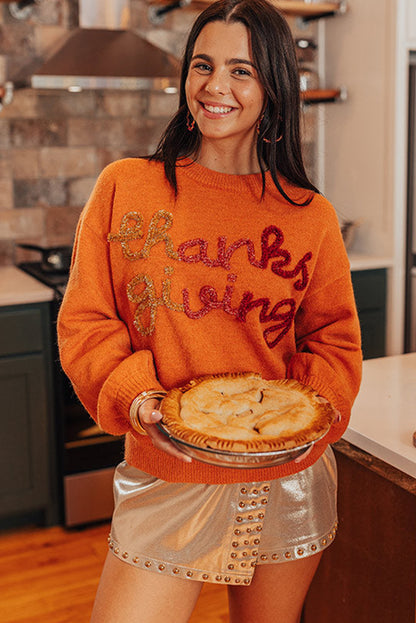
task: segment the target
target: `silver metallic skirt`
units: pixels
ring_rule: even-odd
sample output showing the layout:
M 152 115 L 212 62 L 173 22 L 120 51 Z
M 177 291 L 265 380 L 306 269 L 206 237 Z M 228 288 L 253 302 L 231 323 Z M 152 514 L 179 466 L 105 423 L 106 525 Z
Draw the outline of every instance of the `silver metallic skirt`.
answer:
M 165 482 L 122 462 L 116 470 L 114 481 L 115 507 L 109 541 L 110 550 L 123 561 L 137 567 L 158 573 L 201 581 L 236 584 L 250 584 L 256 566 L 260 564 L 282 563 L 310 556 L 326 548 L 335 538 L 337 523 L 336 499 L 337 491 L 336 461 L 332 451 L 330 446 L 314 465 L 296 474 L 268 482 L 215 485 Z

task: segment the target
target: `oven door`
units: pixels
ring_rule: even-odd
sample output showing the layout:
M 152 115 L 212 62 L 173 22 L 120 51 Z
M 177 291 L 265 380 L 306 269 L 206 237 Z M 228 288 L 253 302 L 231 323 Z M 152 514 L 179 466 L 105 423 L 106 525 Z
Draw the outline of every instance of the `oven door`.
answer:
M 124 451 L 124 437 L 114 437 L 103 432 L 91 419 L 77 400 L 73 399 L 72 404 L 64 410 L 63 469 L 64 504 L 65 525 L 71 526 L 104 520 L 111 517 L 113 510 L 113 476 L 116 465 L 123 459 Z
M 63 492 L 62 499 L 62 508 L 63 522 L 69 527 L 109 519 L 113 511 L 113 476 L 115 468 L 124 456 L 124 437 L 118 437 L 107 434 L 98 427 L 78 399 L 69 380 L 58 363 L 55 369 L 55 382 L 56 410 L 58 415 L 60 443 L 60 459 Z M 55 317 L 58 312 L 60 302 L 59 297 L 56 302 Z M 59 354 L 56 350 L 56 361 L 59 362 Z
M 65 525 L 71 527 L 105 520 L 111 517 L 113 510 L 113 487 L 114 467 L 99 469 L 64 476 L 64 491 Z

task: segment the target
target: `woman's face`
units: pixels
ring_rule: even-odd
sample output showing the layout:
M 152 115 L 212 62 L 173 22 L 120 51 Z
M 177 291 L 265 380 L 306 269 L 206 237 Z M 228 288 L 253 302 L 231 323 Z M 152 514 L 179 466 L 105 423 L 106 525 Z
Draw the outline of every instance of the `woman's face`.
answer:
M 223 139 L 234 140 L 241 146 L 246 143 L 252 149 L 257 121 L 262 113 L 265 95 L 252 57 L 249 33 L 246 27 L 240 23 L 226 24 L 218 20 L 207 24 L 202 30 L 195 43 L 186 83 L 186 94 L 189 111 L 196 122 L 204 139 Z

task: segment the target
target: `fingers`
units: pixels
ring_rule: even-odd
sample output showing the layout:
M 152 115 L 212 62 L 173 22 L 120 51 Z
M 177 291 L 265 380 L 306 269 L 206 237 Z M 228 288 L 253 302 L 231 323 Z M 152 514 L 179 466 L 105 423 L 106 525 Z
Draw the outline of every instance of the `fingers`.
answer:
M 296 458 L 294 460 L 295 463 L 299 463 L 303 461 L 309 454 L 311 452 L 313 448 L 313 444 L 311 444 L 309 448 L 299 456 Z
M 155 447 L 180 460 L 187 463 L 193 462 L 192 461 L 191 457 L 182 452 L 154 425 L 162 419 L 162 414 L 158 409 L 159 401 L 155 400 L 148 400 L 139 408 L 139 419 L 142 426 L 146 432 L 152 443 Z
M 334 423 L 338 423 L 341 421 L 342 417 L 340 412 L 332 406 L 332 403 L 331 406 L 335 415 L 334 422 Z M 319 402 L 324 403 L 330 404 L 330 403 L 327 399 L 322 396 L 318 396 L 317 398 Z
M 154 424 L 162 419 L 162 415 L 160 411 L 158 411 L 158 403 L 156 400 L 148 401 L 149 405 L 144 404 L 144 405 L 140 407 L 139 412 L 139 417 L 141 425 L 144 427 Z

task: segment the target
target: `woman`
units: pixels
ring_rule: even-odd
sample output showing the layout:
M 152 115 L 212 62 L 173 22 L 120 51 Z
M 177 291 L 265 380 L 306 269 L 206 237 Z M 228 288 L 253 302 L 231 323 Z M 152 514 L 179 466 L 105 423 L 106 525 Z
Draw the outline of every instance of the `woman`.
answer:
M 302 161 L 299 133 L 299 94 L 296 58 L 290 30 L 281 15 L 265 0 L 220 0 L 206 9 L 194 23 L 184 55 L 179 108 L 152 158 L 128 159 L 111 164 L 102 173 L 79 222 L 71 275 L 59 318 L 58 329 L 62 364 L 85 407 L 108 433 L 126 435 L 125 461 L 118 467 L 115 477 L 116 502 L 107 557 L 92 616 L 93 623 L 188 621 L 204 580 L 228 585 L 231 621 L 298 623 L 304 599 L 322 553 L 334 538 L 336 527 L 336 468 L 330 446 L 344 432 L 359 384 L 361 368 L 360 338 L 348 263 L 334 210 L 307 179 Z M 159 403 L 166 390 L 208 373 L 259 371 L 265 379 L 294 378 L 315 388 L 341 415 L 324 439 L 298 460 L 271 468 L 233 469 L 204 464 L 181 453 L 158 431 Z

